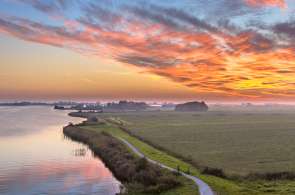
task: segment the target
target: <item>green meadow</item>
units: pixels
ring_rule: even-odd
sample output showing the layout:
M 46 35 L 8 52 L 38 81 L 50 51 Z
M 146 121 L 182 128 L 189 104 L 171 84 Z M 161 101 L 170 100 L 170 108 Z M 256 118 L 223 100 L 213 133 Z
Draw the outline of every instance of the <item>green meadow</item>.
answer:
M 107 132 L 114 136 L 123 138 L 128 141 L 136 147 L 148 157 L 164 164 L 171 167 L 175 167 L 180 166 L 181 170 L 185 172 L 189 168 L 191 174 L 200 178 L 211 186 L 218 195 L 279 195 L 283 194 L 290 195 L 295 193 L 295 181 L 286 180 L 272 181 L 257 180 L 253 181 L 235 180 L 230 180 L 208 175 L 201 174 L 199 169 L 193 166 L 193 165 L 173 156 L 168 154 L 164 151 L 159 150 L 132 136 L 113 125 L 109 124 L 105 125 L 88 125 L 81 127 L 86 129 L 95 131 L 99 133 L 103 131 Z M 182 181 L 186 184 L 181 187 L 169 192 L 162 194 L 177 195 L 186 195 L 198 194 L 196 186 L 193 183 L 186 180 Z
M 282 110 L 263 111 L 255 110 L 249 111 L 225 110 L 216 110 L 205 113 L 183 113 L 163 111 L 141 112 L 111 113 L 98 114 L 98 116 L 109 120 L 109 125 L 105 126 L 93 125 L 83 127 L 85 128 L 100 131 L 103 129 L 115 136 L 122 137 L 127 140 L 151 158 L 172 167 L 180 166 L 183 171 L 190 170 L 191 174 L 199 177 L 210 185 L 218 194 L 227 195 L 238 195 L 242 194 L 247 195 L 264 195 L 268 194 L 275 195 L 288 194 L 295 194 L 295 183 L 294 179 L 277 179 L 273 180 L 257 179 L 246 179 L 239 176 L 245 176 L 251 173 L 259 173 L 294 172 L 294 166 L 295 158 L 292 152 L 295 151 L 293 144 L 295 140 L 295 123 L 293 120 L 295 112 Z M 221 169 L 228 175 L 233 176 L 227 179 L 210 175 L 202 174 L 200 167 L 207 166 Z M 124 131 L 117 126 L 124 126 L 129 132 Z
M 100 118 L 104 118 L 108 121 L 107 125 L 93 125 L 82 127 L 96 131 L 105 131 L 110 133 L 116 137 L 122 137 L 138 148 L 147 156 L 162 163 L 172 167 L 180 166 L 182 171 L 190 170 L 191 174 L 197 176 L 206 182 L 220 195 L 280 195 L 284 194 L 288 195 L 295 194 L 295 183 L 294 179 L 280 179 L 268 180 L 261 178 L 247 178 L 241 177 L 253 173 L 259 173 L 294 172 L 294 165 L 295 158 L 293 153 L 294 149 L 293 144 L 295 140 L 295 123 L 293 119 L 295 115 L 294 110 L 279 109 L 271 110 L 249 110 L 223 109 L 217 108 L 206 113 L 197 113 L 165 111 L 110 113 L 97 114 Z M 231 178 L 222 178 L 210 175 L 203 174 L 200 167 L 206 166 L 222 169 Z M 190 192 L 189 188 L 180 190 Z M 118 127 L 124 127 L 125 131 Z
M 187 159 L 191 159 L 195 164 L 223 169 L 228 175 L 245 175 L 252 173 L 282 172 L 284 171 L 291 172 L 295 171 L 295 112 L 273 111 L 269 112 L 249 111 L 244 112 L 238 111 L 212 111 L 205 113 L 194 113 L 162 112 L 138 112 L 103 114 L 104 116 L 111 117 L 116 120 L 121 121 L 124 126 L 135 135 L 145 139 L 153 144 Z

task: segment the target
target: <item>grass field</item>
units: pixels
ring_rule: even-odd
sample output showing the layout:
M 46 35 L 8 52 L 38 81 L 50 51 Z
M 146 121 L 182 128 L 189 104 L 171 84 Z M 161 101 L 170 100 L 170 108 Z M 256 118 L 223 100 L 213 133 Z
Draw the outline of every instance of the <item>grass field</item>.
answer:
M 185 157 L 190 158 L 195 162 L 201 165 L 223 169 L 228 174 L 246 175 L 247 173 L 257 172 L 261 173 L 270 172 L 295 171 L 295 112 L 289 112 L 277 110 L 264 112 L 256 111 L 212 111 L 205 113 L 188 113 L 166 112 L 136 112 L 122 113 L 102 114 L 102 116 L 111 117 L 123 122 L 126 127 L 136 135 L 140 136 L 156 145 L 163 147 L 167 150 Z
M 103 128 L 110 132 L 115 136 L 123 137 L 151 158 L 173 167 L 180 165 L 184 172 L 189 166 L 192 174 L 199 177 L 209 184 L 219 195 L 288 195 L 295 194 L 295 180 L 280 180 L 268 181 L 260 179 L 251 180 L 239 179 L 228 180 L 208 175 L 201 174 L 199 169 L 191 163 L 175 157 L 174 153 L 181 156 L 189 157 L 194 161 L 205 166 L 218 167 L 224 169 L 227 173 L 243 175 L 253 172 L 275 172 L 290 171 L 294 172 L 294 166 L 295 158 L 293 153 L 295 140 L 295 114 L 294 110 L 277 109 L 275 110 L 253 110 L 219 109 L 205 113 L 148 112 L 106 113 L 98 114 L 99 117 L 110 119 L 116 123 L 126 126 L 134 134 L 146 140 L 162 150 L 159 150 L 112 125 Z M 102 127 L 93 126 L 89 126 L 92 130 L 97 130 Z
M 189 166 L 191 174 L 197 176 L 209 184 L 215 191 L 219 195 L 283 195 L 290 195 L 295 194 L 295 181 L 284 180 L 276 181 L 265 181 L 261 180 L 251 181 L 233 181 L 216 177 L 215 176 L 205 175 L 201 174 L 198 169 L 190 164 L 172 156 L 149 145 L 141 141 L 125 132 L 113 125 L 110 124 L 106 125 L 95 125 L 85 126 L 81 127 L 87 129 L 100 132 L 105 131 L 116 137 L 121 137 L 131 143 L 147 156 L 152 159 L 160 162 L 171 167 L 180 166 L 183 171 L 186 171 Z M 162 195 L 189 195 L 196 194 L 196 188 L 193 183 L 185 180 L 186 184 L 182 187 L 167 193 Z

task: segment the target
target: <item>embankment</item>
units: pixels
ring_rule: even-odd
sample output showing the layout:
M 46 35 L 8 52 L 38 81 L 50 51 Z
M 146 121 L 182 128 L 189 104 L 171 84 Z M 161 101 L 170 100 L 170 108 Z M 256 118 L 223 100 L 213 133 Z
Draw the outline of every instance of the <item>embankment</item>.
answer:
M 76 141 L 78 141 L 87 144 L 94 153 L 94 154 L 99 156 L 103 160 L 106 165 L 113 173 L 124 185 L 127 189 L 127 194 L 142 193 L 155 193 L 159 194 L 162 192 L 173 189 L 182 184 L 176 175 L 168 171 L 163 169 L 156 165 L 150 163 L 145 159 L 136 157 L 132 152 L 128 150 L 124 144 L 112 136 L 105 132 L 97 132 L 81 128 L 73 125 L 68 125 L 70 126 L 65 127 L 63 131 L 65 135 Z

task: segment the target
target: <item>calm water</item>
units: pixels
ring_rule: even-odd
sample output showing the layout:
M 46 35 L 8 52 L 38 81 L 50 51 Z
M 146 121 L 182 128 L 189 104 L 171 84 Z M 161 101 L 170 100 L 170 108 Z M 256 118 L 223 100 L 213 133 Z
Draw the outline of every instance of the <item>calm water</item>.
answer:
M 82 119 L 69 117 L 65 111 L 56 111 L 49 107 L 0 107 L 0 194 L 12 195 L 17 194 L 25 195 L 30 194 L 84 194 L 113 195 L 118 192 L 119 186 L 119 182 L 113 177 L 111 172 L 107 169 L 100 159 L 93 157 L 91 151 L 84 145 L 69 140 L 63 137 L 62 127 L 69 122 L 78 123 Z

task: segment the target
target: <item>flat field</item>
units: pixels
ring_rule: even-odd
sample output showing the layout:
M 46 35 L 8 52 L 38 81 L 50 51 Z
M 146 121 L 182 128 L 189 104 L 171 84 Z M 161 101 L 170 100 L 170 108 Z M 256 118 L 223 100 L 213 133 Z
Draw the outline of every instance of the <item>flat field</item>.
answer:
M 240 110 L 232 109 L 212 109 L 208 113 L 185 112 L 162 111 L 140 112 L 112 113 L 99 114 L 100 116 L 113 117 L 115 120 L 122 121 L 126 127 L 135 134 L 149 141 L 154 144 L 162 147 L 166 150 L 191 159 L 200 165 L 223 169 L 228 174 L 233 174 L 244 175 L 255 172 L 261 173 L 270 172 L 295 171 L 295 111 L 282 109 L 269 110 L 253 109 Z

